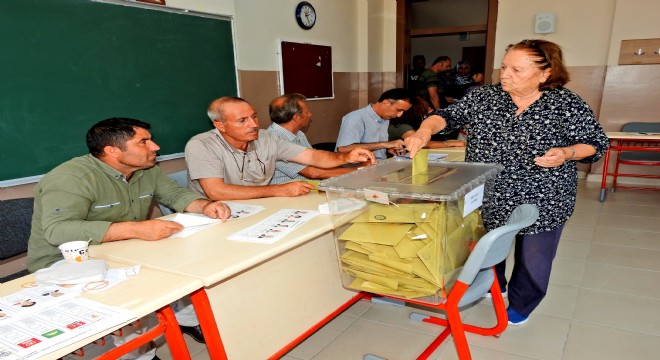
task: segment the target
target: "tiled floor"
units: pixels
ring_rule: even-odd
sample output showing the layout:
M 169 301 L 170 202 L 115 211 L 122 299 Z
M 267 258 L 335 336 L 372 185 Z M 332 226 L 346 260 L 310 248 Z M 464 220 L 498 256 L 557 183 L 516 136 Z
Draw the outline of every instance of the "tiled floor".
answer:
M 532 315 L 528 323 L 518 327 L 509 327 L 500 338 L 467 335 L 474 359 L 512 359 L 613 360 L 660 359 L 660 193 L 623 190 L 609 194 L 605 203 L 598 202 L 598 184 L 582 183 L 579 189 L 576 211 L 565 227 L 554 266 L 548 295 Z M 283 360 L 330 359 L 335 360 L 362 359 L 364 354 L 370 353 L 389 359 L 414 359 L 432 340 L 441 328 L 433 325 L 411 321 L 407 315 L 416 309 L 360 301 L 285 356 Z M 484 300 L 462 313 L 465 322 L 484 325 L 492 324 L 494 317 L 491 313 L 489 300 Z M 431 359 L 458 359 L 451 337 L 432 355 Z M 205 347 L 190 341 L 195 360 L 208 359 Z M 168 353 L 159 350 L 160 359 L 168 359 Z

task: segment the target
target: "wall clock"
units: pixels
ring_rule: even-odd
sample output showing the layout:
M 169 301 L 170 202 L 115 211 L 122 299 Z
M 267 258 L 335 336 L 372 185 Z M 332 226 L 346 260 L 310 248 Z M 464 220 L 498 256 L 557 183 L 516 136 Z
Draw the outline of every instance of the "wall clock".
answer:
M 306 1 L 301 1 L 297 6 L 295 12 L 297 22 L 300 27 L 306 30 L 311 29 L 315 25 L 316 19 L 316 12 L 314 8 L 310 3 Z

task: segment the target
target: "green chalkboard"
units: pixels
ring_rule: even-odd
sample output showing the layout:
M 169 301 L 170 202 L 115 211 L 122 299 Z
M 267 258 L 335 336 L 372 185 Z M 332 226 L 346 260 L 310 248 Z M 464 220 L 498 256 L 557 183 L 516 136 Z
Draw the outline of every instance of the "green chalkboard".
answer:
M 237 95 L 236 72 L 231 24 L 229 20 L 83 0 L 1 0 L 0 8 L 0 181 L 44 174 L 67 159 L 87 153 L 85 134 L 92 124 L 109 117 L 130 117 L 149 122 L 154 140 L 161 146 L 160 155 L 181 153 L 189 137 L 212 128 L 205 108 L 213 99 L 225 95 Z

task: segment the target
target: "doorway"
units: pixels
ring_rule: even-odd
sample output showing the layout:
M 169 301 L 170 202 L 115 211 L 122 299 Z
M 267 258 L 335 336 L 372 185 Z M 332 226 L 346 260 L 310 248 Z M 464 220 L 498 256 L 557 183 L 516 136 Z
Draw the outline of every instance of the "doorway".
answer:
M 493 68 L 495 33 L 497 16 L 498 0 L 406 0 L 397 2 L 397 74 L 402 74 L 397 78 L 398 86 L 404 86 L 412 56 L 418 54 L 425 55 L 428 67 L 437 56 L 446 55 L 452 58 L 454 64 L 461 60 L 468 60 L 474 70 L 483 72 L 485 76 L 485 83 L 489 83 L 492 76 Z

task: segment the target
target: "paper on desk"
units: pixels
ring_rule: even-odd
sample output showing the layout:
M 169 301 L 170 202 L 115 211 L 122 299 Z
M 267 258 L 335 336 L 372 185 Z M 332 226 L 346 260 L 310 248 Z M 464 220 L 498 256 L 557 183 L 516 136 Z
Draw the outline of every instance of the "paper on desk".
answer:
M 258 213 L 265 209 L 265 206 L 246 204 L 231 202 L 224 202 L 231 210 L 231 215 L 229 220 L 234 220 L 244 218 Z
M 177 222 L 184 226 L 183 230 L 170 236 L 169 238 L 184 238 L 214 225 L 222 221 L 218 219 L 213 219 L 201 214 L 177 213 L 174 217 L 166 220 Z
M 271 244 L 290 234 L 293 230 L 307 222 L 318 215 L 318 211 L 309 210 L 281 209 L 281 210 L 256 224 L 230 235 L 228 239 L 234 241 L 259 243 L 264 244 Z

